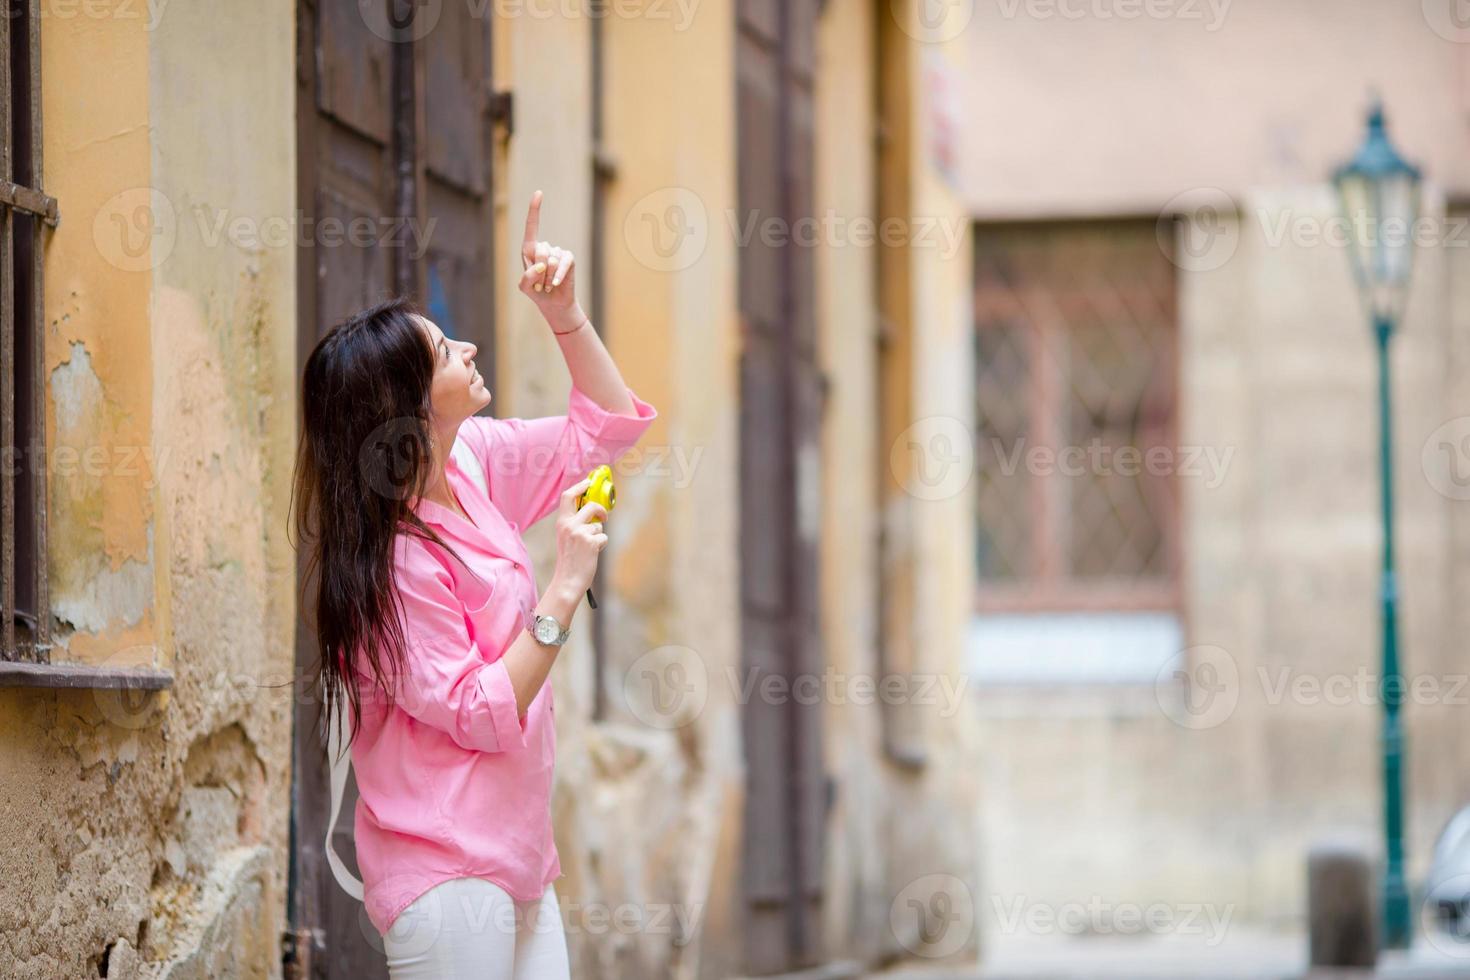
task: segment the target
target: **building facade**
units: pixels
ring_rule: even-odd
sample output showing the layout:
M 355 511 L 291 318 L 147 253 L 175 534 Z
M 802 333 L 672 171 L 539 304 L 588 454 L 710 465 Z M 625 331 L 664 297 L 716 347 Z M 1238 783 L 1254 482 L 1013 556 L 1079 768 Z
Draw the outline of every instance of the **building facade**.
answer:
M 1470 794 L 1463 757 L 1465 510 L 1458 436 L 1465 419 L 1464 40 L 1439 6 L 1289 4 L 1019 6 L 979 12 L 970 39 L 964 193 L 977 219 L 978 568 L 971 655 L 982 712 L 986 891 L 1001 907 L 1098 902 L 1110 909 L 1207 904 L 1238 923 L 1299 928 L 1305 922 L 1306 852 L 1315 841 L 1347 837 L 1382 855 L 1377 369 L 1372 335 L 1358 297 L 1329 176 L 1361 143 L 1370 95 L 1381 96 L 1395 144 L 1426 171 L 1426 190 L 1412 292 L 1391 352 L 1403 665 L 1414 692 L 1405 706 L 1408 873 L 1422 884 L 1436 835 Z M 1129 441 L 1162 451 L 1160 470 L 1087 452 Z M 1035 448 L 1079 452 L 1073 473 Z
M 932 493 L 915 444 L 967 411 L 973 379 L 951 353 L 971 328 L 969 220 L 954 181 L 953 85 L 966 53 L 949 27 L 880 1 L 417 5 L 405 20 L 391 7 L 304 0 L 219 10 L 197 6 L 38 8 L 44 189 L 60 212 L 44 241 L 44 371 L 32 389 L 45 405 L 49 648 L 12 651 L 0 748 L 7 783 L 3 960 L 8 976 L 381 976 L 377 936 L 323 868 L 326 780 L 300 675 L 309 662 L 288 513 L 300 359 L 335 318 L 390 291 L 417 296 L 448 334 L 473 338 L 494 366 L 495 411 L 525 417 L 564 412 L 568 379 L 542 326 L 514 289 L 520 222 L 533 189 L 545 190 L 544 235 L 578 254 L 586 302 L 630 385 L 660 410 L 660 421 L 622 464 L 595 612 L 584 612 L 555 670 L 560 726 L 554 817 L 565 876 L 558 884 L 576 976 L 766 975 L 824 963 L 873 964 L 904 956 L 973 958 L 979 937 L 940 912 L 977 898 L 975 734 L 965 721 L 960 637 L 968 617 L 970 513 L 964 496 Z M 527 534 L 544 579 L 555 551 L 550 526 Z

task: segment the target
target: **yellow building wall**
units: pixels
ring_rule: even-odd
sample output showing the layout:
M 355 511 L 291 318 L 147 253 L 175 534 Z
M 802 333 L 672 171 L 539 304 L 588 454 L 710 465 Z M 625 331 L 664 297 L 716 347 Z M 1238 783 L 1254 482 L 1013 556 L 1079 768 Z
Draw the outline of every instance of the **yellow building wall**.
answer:
M 138 448 L 151 465 L 136 473 L 53 474 L 51 567 L 62 659 L 171 669 L 173 691 L 138 702 L 90 692 L 0 692 L 0 774 L 11 791 L 0 805 L 0 877 L 17 885 L 0 932 L 0 958 L 25 978 L 93 973 L 106 955 L 111 976 L 216 976 L 232 964 L 263 976 L 278 972 L 285 892 L 295 571 L 286 513 L 296 416 L 294 6 L 273 0 L 234 7 L 166 6 L 156 22 L 120 17 L 47 20 L 44 52 L 47 189 L 61 201 L 62 225 L 48 238 L 46 283 L 51 446 Z M 742 836 L 745 766 L 740 739 L 739 434 L 734 3 L 709 0 L 698 5 L 615 5 L 605 22 L 606 155 L 616 168 L 607 203 L 605 337 L 627 380 L 661 415 L 622 470 L 600 609 L 582 613 L 556 672 L 560 728 L 554 819 L 566 877 L 560 886 L 575 972 L 590 976 L 732 976 L 743 956 Z M 532 190 L 546 191 L 542 236 L 577 252 L 585 303 L 591 271 L 590 19 L 496 12 L 497 80 L 515 93 L 515 131 L 497 157 L 497 413 L 525 417 L 564 412 L 568 381 L 555 342 L 515 286 L 522 221 Z M 879 707 L 840 703 L 824 707 L 829 770 L 838 783 L 829 836 L 824 928 L 831 957 L 873 960 L 908 950 L 887 919 L 919 866 L 969 881 L 966 783 L 952 774 L 966 742 L 954 717 L 916 720 L 931 766 L 915 774 L 885 758 Z M 870 493 L 886 454 L 871 411 L 876 290 L 871 249 L 824 240 L 818 268 L 822 365 L 834 382 L 823 434 L 823 484 L 837 488 L 859 470 L 861 492 L 833 498 L 823 517 L 823 610 L 830 667 L 851 674 L 878 671 L 870 567 L 876 506 Z M 873 211 L 875 162 L 866 130 L 875 6 L 859 0 L 832 0 L 821 24 L 817 200 L 852 216 Z M 967 288 L 948 259 L 915 250 L 908 260 L 913 389 L 931 400 L 901 410 L 954 411 L 963 390 L 928 373 L 949 363 Z M 913 509 L 916 601 L 931 623 L 949 623 L 965 588 L 955 502 Z M 694 668 L 700 697 L 673 720 L 650 713 L 646 673 Z M 913 207 L 949 216 L 954 204 L 927 168 L 915 125 Z M 592 616 L 606 618 L 608 716 L 593 721 Z M 597 928 L 593 916 L 627 906 L 666 919 L 633 933 Z M 924 637 L 913 669 L 948 673 L 957 645 Z M 527 535 L 542 579 L 553 562 L 550 523 Z
M 233 242 L 217 219 L 290 222 L 294 212 L 294 8 L 283 0 L 229 7 L 92 5 L 42 12 L 44 186 L 60 203 L 61 222 L 45 239 L 45 343 L 53 661 L 113 667 L 148 665 L 173 672 L 173 690 L 141 699 L 100 691 L 0 690 L 0 876 L 8 883 L 0 950 L 7 977 L 96 976 L 105 959 L 109 976 L 214 976 L 236 967 L 261 977 L 278 973 L 286 870 L 294 567 L 285 527 L 294 426 L 294 236 L 275 249 Z
M 614 5 L 605 22 L 605 154 L 615 167 L 606 215 L 604 337 L 630 385 L 659 409 L 660 417 L 619 474 L 619 506 L 610 520 L 609 583 L 598 610 L 579 612 L 571 642 L 554 670 L 560 710 L 555 824 L 565 877 L 557 892 L 576 909 L 673 906 L 694 928 L 600 937 L 568 921 L 574 968 L 598 976 L 738 976 L 743 955 L 742 834 L 745 775 L 741 743 L 738 489 L 739 365 L 735 6 L 727 1 L 701 4 L 687 21 L 674 5 Z M 888 923 L 919 867 L 941 874 L 946 887 L 970 889 L 975 881 L 972 787 L 960 762 L 973 747 L 962 706 L 913 708 L 930 767 L 916 775 L 884 757 L 880 705 L 824 705 L 828 769 L 838 786 L 829 828 L 824 929 L 831 958 L 870 961 L 915 951 Z M 871 546 L 877 519 L 872 489 L 887 458 L 872 410 L 875 251 L 838 233 L 817 244 L 822 367 L 834 381 L 823 434 L 823 484 L 832 488 L 823 511 L 823 610 L 829 667 L 842 677 L 878 676 Z M 499 83 L 514 92 L 516 129 L 506 148 L 500 255 L 517 255 L 526 203 L 534 189 L 547 191 L 541 236 L 577 252 L 585 304 L 591 273 L 590 19 L 519 16 L 496 20 Z M 963 414 L 968 396 L 956 351 L 968 338 L 968 219 L 926 157 L 924 62 L 916 46 L 903 90 L 912 98 L 912 228 L 940 223 L 959 240 L 954 252 L 919 242 L 905 257 L 912 293 L 913 390 L 927 397 L 899 411 Z M 832 0 L 821 18 L 818 93 L 818 210 L 849 219 L 875 217 L 872 105 L 874 5 L 866 0 Z M 932 632 L 904 623 L 925 639 L 913 667 L 960 697 L 959 639 L 969 595 L 964 497 L 914 506 L 914 541 L 908 564 Z M 499 267 L 500 412 L 523 417 L 564 411 L 568 378 L 543 323 L 515 288 L 520 263 L 512 258 Z M 693 695 L 683 713 L 660 717 L 648 709 L 645 673 L 674 669 L 692 681 Z M 608 717 L 593 722 L 591 618 L 607 621 Z M 540 570 L 552 567 L 554 540 L 549 524 L 527 535 Z M 973 933 L 956 955 L 973 954 Z

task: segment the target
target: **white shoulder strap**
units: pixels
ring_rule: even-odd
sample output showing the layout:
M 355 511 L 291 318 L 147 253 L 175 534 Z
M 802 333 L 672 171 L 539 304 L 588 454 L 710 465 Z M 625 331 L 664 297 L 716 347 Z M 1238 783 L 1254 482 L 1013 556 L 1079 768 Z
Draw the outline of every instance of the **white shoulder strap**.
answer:
M 478 459 L 462 437 L 456 439 L 451 451 L 461 469 L 468 473 L 488 500 L 489 494 L 487 477 Z
M 349 747 L 344 745 L 344 731 L 350 731 L 351 717 L 351 705 L 343 701 L 342 724 L 334 725 L 329 720 L 327 725 L 328 755 L 330 770 L 330 810 L 325 833 L 324 848 L 327 861 L 335 879 L 345 892 L 355 899 L 362 900 L 364 896 L 364 883 L 349 871 L 336 851 L 333 842 L 333 832 L 339 817 L 351 760 Z
M 341 725 L 328 724 L 328 754 L 330 770 L 330 811 L 325 833 L 324 848 L 327 861 L 335 879 L 347 894 L 361 901 L 364 895 L 364 883 L 350 872 L 336 851 L 333 841 L 333 831 L 339 818 L 348 775 L 351 765 L 350 748 L 344 744 L 344 730 L 351 730 L 351 704 L 342 701 L 343 717 Z M 451 450 L 459 466 L 470 475 L 487 499 L 489 495 L 487 478 L 479 461 L 463 439 L 457 438 Z

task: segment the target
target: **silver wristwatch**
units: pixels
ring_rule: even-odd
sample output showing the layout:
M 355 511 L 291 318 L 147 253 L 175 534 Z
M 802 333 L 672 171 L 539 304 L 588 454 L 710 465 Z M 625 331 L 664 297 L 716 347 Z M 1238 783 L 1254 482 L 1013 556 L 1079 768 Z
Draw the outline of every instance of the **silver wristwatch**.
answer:
M 569 636 L 569 629 L 564 627 L 553 617 L 547 615 L 537 614 L 534 620 L 531 631 L 536 640 L 545 645 L 559 646 L 564 644 Z

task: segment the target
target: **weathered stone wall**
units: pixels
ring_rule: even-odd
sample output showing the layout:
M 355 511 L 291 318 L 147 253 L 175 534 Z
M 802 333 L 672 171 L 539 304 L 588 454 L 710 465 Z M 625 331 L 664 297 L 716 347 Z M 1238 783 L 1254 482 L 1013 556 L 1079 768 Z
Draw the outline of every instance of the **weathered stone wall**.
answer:
M 176 677 L 172 691 L 140 700 L 90 693 L 0 692 L 1 874 L 0 963 L 16 976 L 275 976 L 286 888 L 294 569 L 286 529 L 295 404 L 295 226 L 294 9 L 278 0 L 235 7 L 163 5 L 160 18 L 61 18 L 46 23 L 47 182 L 64 215 L 47 248 L 51 445 L 140 451 L 146 467 L 52 475 L 52 572 L 61 659 L 164 667 Z M 743 957 L 741 825 L 746 771 L 740 740 L 738 373 L 734 7 L 725 1 L 616 9 L 606 21 L 607 150 L 619 169 L 609 188 L 606 338 L 627 379 L 662 414 L 621 474 L 601 609 L 583 613 L 555 673 L 560 728 L 555 823 L 566 878 L 559 884 L 576 973 L 591 976 L 733 976 Z M 895 929 L 890 916 L 915 878 L 934 872 L 969 889 L 975 882 L 973 739 L 950 700 L 909 715 L 928 766 L 907 770 L 884 753 L 882 705 L 838 696 L 823 704 L 827 771 L 834 778 L 823 923 L 830 955 L 872 961 L 911 950 L 913 923 Z M 526 6 L 495 21 L 499 83 L 515 92 L 516 133 L 499 157 L 498 411 L 524 417 L 564 411 L 567 380 L 553 340 L 514 287 L 523 208 L 536 187 L 547 191 L 543 234 L 579 254 L 584 294 L 591 284 L 589 20 Z M 830 668 L 842 677 L 877 677 L 876 580 L 868 572 L 878 518 L 872 478 L 884 462 L 870 400 L 875 293 L 870 245 L 821 241 L 821 361 L 833 381 L 820 458 L 823 486 L 861 489 L 822 498 L 823 611 Z M 872 3 L 834 0 L 824 14 L 819 89 L 819 200 L 845 213 L 872 216 L 872 107 L 851 80 L 871 76 Z M 966 602 L 963 498 L 914 507 L 907 569 L 926 628 L 911 668 L 955 687 Z M 967 326 L 967 252 L 913 252 L 915 412 L 957 414 L 967 398 L 962 363 L 949 355 Z M 707 218 L 694 255 L 659 256 L 641 234 L 673 204 Z M 915 210 L 964 225 L 953 191 L 927 168 L 927 129 L 914 126 Z M 669 713 L 651 703 L 645 672 L 697 664 L 699 696 Z M 592 617 L 607 621 L 607 718 L 593 722 Z M 543 582 L 553 562 L 549 522 L 528 536 Z M 904 80 L 916 116 L 924 111 L 922 85 Z
M 285 886 L 290 712 L 289 682 L 294 618 L 294 568 L 285 526 L 294 426 L 294 249 L 238 243 L 219 233 L 218 215 L 290 222 L 294 206 L 293 8 L 275 1 L 234 7 L 91 5 L 42 21 L 46 189 L 60 200 L 62 219 L 46 247 L 50 555 L 55 661 L 162 667 L 175 675 L 173 690 L 141 699 L 104 692 L 0 691 L 0 876 L 7 888 L 0 920 L 0 972 L 14 977 L 267 976 L 278 974 Z
M 618 507 L 609 521 L 608 590 L 596 612 L 580 611 L 573 639 L 555 667 L 559 731 L 555 819 L 574 968 L 595 976 L 738 976 L 743 954 L 741 829 L 744 799 L 739 611 L 737 274 L 739 259 L 733 3 L 695 4 L 687 21 L 679 4 L 616 7 L 606 21 L 606 152 L 618 169 L 608 191 L 605 337 L 628 382 L 662 414 L 620 474 Z M 932 871 L 973 887 L 977 880 L 971 731 L 964 711 L 941 712 L 942 700 L 914 711 L 930 764 L 910 773 L 883 752 L 880 703 L 856 704 L 841 684 L 879 676 L 872 549 L 879 515 L 872 495 L 884 457 L 871 407 L 876 255 L 843 227 L 831 225 L 813 246 L 818 253 L 820 360 L 832 383 L 821 439 L 822 605 L 828 666 L 839 693 L 822 704 L 827 771 L 834 780 L 822 927 L 830 956 L 871 962 L 910 951 L 889 916 L 913 880 Z M 547 190 L 542 236 L 573 248 L 590 275 L 586 20 L 525 16 L 500 19 L 503 83 L 516 91 L 517 132 L 509 147 L 502 254 L 516 253 L 525 203 L 535 188 Z M 818 211 L 849 220 L 873 217 L 872 3 L 834 0 L 823 13 L 818 49 Z M 927 167 L 927 129 L 915 126 L 916 210 L 958 231 L 957 249 L 914 249 L 916 349 L 914 387 L 927 401 L 908 410 L 957 415 L 966 406 L 968 380 L 949 352 L 968 335 L 968 231 L 958 197 Z M 958 684 L 961 628 L 969 599 L 962 496 L 915 510 L 919 596 L 933 634 L 914 669 Z M 501 269 L 499 411 L 533 416 L 565 410 L 565 368 L 533 309 L 514 290 L 515 265 Z M 609 716 L 592 722 L 592 617 L 607 621 Z M 670 708 L 652 705 L 646 674 L 672 669 L 691 682 L 693 694 Z M 543 581 L 555 555 L 549 524 L 528 535 Z M 622 908 L 641 926 L 593 932 L 592 917 Z M 662 254 L 652 246 L 651 224 L 680 245 Z M 916 115 L 926 110 L 922 85 L 910 84 Z M 690 234 L 673 238 L 681 218 Z

